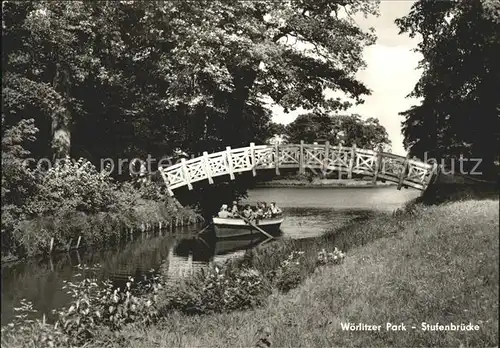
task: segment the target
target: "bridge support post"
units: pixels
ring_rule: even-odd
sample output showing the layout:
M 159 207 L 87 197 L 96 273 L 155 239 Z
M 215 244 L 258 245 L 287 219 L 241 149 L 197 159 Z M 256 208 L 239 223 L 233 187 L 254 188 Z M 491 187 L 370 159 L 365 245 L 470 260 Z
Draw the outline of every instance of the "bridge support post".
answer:
M 410 157 L 409 153 L 405 159 L 400 175 L 398 184 L 397 189 L 400 190 L 401 190 L 402 185 L 405 177 L 408 166 L 408 162 Z
M 329 157 L 330 145 L 329 141 L 326 141 L 325 144 L 325 149 L 323 163 L 323 177 L 327 178 L 326 177 L 329 164 Z
M 275 154 L 274 158 L 275 164 L 275 171 L 276 175 L 280 175 L 279 166 L 279 144 L 280 143 L 276 142 L 275 147 Z
M 226 147 L 226 156 L 230 178 L 231 180 L 235 180 L 235 175 L 234 177 L 232 158 L 231 151 L 231 147 L 227 146 L 229 147 Z
M 304 142 L 302 139 L 300 143 L 299 154 L 299 174 L 303 174 L 305 173 L 304 162 Z
M 356 144 L 353 144 L 351 148 L 351 152 L 349 164 L 348 173 L 348 179 L 352 179 L 352 173 L 355 165 L 356 159 Z
M 374 172 L 372 180 L 372 184 L 375 184 L 377 179 L 378 174 L 380 170 L 382 163 L 382 154 L 383 150 L 381 145 L 379 145 L 376 156 L 374 166 Z
M 185 158 L 182 158 L 181 161 L 181 166 L 184 178 L 184 180 L 185 180 L 189 190 L 193 190 L 192 185 L 190 181 L 190 177 L 188 169 L 186 165 L 186 161 Z
M 250 152 L 252 167 L 252 174 L 255 178 L 256 174 L 256 167 L 255 150 L 255 143 L 251 142 L 253 143 L 250 143 Z
M 334 168 L 336 167 L 338 171 L 338 179 L 342 179 L 343 175 L 342 168 L 341 168 L 344 162 L 345 164 L 345 158 L 341 155 L 343 155 L 343 150 L 342 141 L 338 146 L 338 156 L 336 161 L 337 165 L 334 164 Z M 345 168 L 346 170 L 349 168 Z
M 209 160 L 207 151 L 204 151 L 203 154 L 204 169 L 208 179 L 209 183 L 209 184 L 213 184 L 214 182 L 212 178 L 212 174 Z
M 434 164 L 433 171 L 433 175 L 431 179 L 430 177 L 429 184 L 433 184 L 436 183 L 439 177 L 441 169 L 441 167 L 436 161 Z
M 439 171 L 440 167 L 437 162 L 434 162 L 429 177 L 427 181 L 423 183 L 423 187 L 420 193 L 420 196 L 423 196 L 426 190 L 437 181 L 439 175 Z

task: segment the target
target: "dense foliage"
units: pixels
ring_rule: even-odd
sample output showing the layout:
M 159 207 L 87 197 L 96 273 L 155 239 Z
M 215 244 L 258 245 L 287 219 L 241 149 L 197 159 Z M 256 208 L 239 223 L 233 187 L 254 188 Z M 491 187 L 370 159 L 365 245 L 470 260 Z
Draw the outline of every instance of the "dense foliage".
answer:
M 288 109 L 320 107 L 335 109 L 348 105 L 339 100 L 325 100 L 322 93 L 327 88 L 341 90 L 357 101 L 370 91 L 353 76 L 364 63 L 361 56 L 363 47 L 374 42 L 373 34 L 364 32 L 342 11 L 374 13 L 378 3 L 366 3 L 358 0 L 336 1 L 231 2 L 218 1 L 174 2 L 167 1 L 158 3 L 129 1 L 112 2 L 48 1 L 3 2 L 3 109 L 9 126 L 24 118 L 33 117 L 40 132 L 36 147 L 36 156 L 63 155 L 81 156 L 94 161 L 103 157 L 164 156 L 178 146 L 189 152 L 195 152 L 264 141 L 270 132 L 270 115 L 261 99 L 266 96 Z M 300 50 L 292 42 L 302 43 L 308 49 Z
M 422 40 L 416 50 L 424 56 L 419 67 L 424 71 L 410 96 L 422 98 L 421 103 L 401 113 L 404 117 L 403 130 L 406 145 L 412 154 L 421 157 L 427 152 L 429 157 L 440 158 L 458 158 L 462 153 L 465 158 L 482 158 L 482 172 L 490 173 L 499 157 L 498 143 L 500 139 L 500 103 L 498 97 L 500 86 L 500 67 L 498 63 L 500 48 L 500 18 L 498 1 L 491 0 L 471 1 L 437 1 L 419 0 L 413 5 L 410 14 L 396 21 L 402 32 L 407 32 L 412 37 L 421 36 Z M 464 164 L 475 166 L 474 161 Z
M 11 127 L 5 127 L 2 139 L 2 189 L 1 193 L 2 213 L 1 233 L 2 241 L 2 257 L 9 254 L 19 256 L 23 255 L 30 256 L 49 251 L 52 237 L 55 239 L 55 248 L 67 249 L 70 243 L 75 244 L 78 237 L 82 236 L 84 245 L 101 244 L 112 237 L 117 237 L 124 229 L 135 228 L 144 223 L 164 221 L 174 216 L 187 216 L 192 213 L 189 209 L 179 210 L 172 201 L 167 199 L 163 188 L 150 182 L 136 188 L 129 183 L 119 184 L 105 171 L 100 171 L 90 162 L 81 158 L 76 161 L 66 157 L 57 160 L 51 168 L 31 168 L 25 162 L 30 153 L 27 149 L 34 140 L 38 130 L 31 119 L 23 119 Z
M 110 2 L 88 1 L 3 1 L 2 9 L 2 166 L 2 217 L 8 217 L 2 224 L 2 238 L 11 246 L 20 241 L 12 241 L 18 221 L 71 211 L 90 213 L 113 213 L 128 205 L 127 195 L 118 193 L 115 179 L 128 178 L 127 162 L 120 169 L 118 159 L 146 158 L 149 154 L 158 161 L 179 148 L 190 154 L 264 142 L 277 130 L 266 104 L 269 99 L 289 110 L 299 108 L 337 110 L 359 101 L 369 90 L 355 78 L 355 73 L 364 66 L 361 54 L 364 47 L 374 42 L 374 34 L 361 30 L 351 17 L 353 13 L 375 14 L 379 3 L 356 0 L 254 2 L 250 1 L 204 0 L 188 2 L 164 1 L 159 2 L 127 1 Z M 86 158 L 78 163 L 69 162 L 48 172 L 37 169 L 23 170 L 22 161 L 28 156 L 37 159 Z M 115 160 L 115 171 L 111 176 L 100 173 L 99 166 L 106 157 Z M 325 89 L 344 91 L 347 100 L 325 99 Z M 45 236 L 31 236 L 29 240 L 48 240 Z
M 306 143 L 310 143 L 322 141 L 328 141 L 333 145 L 351 146 L 354 144 L 359 147 L 369 149 L 373 149 L 379 146 L 390 146 L 390 141 L 388 135 L 384 127 L 380 125 L 378 119 L 370 118 L 363 121 L 359 115 L 330 115 L 317 112 L 313 113 L 299 115 L 294 121 L 285 127 L 284 133 L 288 142 L 293 143 L 298 143 L 302 140 Z

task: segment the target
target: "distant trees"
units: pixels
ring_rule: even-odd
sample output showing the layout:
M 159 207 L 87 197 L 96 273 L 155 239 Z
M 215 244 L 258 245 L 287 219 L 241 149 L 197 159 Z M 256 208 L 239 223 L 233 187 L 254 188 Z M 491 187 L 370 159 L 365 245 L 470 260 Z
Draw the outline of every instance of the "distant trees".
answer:
M 288 142 L 293 143 L 297 143 L 302 140 L 307 143 L 328 141 L 333 145 L 341 144 L 345 146 L 351 146 L 354 144 L 359 147 L 370 149 L 375 149 L 380 145 L 387 146 L 391 143 L 385 128 L 379 123 L 378 119 L 370 118 L 363 120 L 358 114 L 348 115 L 330 115 L 323 113 L 317 112 L 299 115 L 294 121 L 285 127 L 285 134 Z
M 424 57 L 419 66 L 424 71 L 410 96 L 423 98 L 420 104 L 400 113 L 406 119 L 402 122 L 405 144 L 412 154 L 422 158 L 427 151 L 427 157 L 442 158 L 456 158 L 462 155 L 466 158 L 482 158 L 482 172 L 491 174 L 495 172 L 494 162 L 499 159 L 500 121 L 500 32 L 500 6 L 498 1 L 490 0 L 466 1 L 433 1 L 419 0 L 413 5 L 410 14 L 396 21 L 401 31 L 409 33 L 413 37 L 421 34 L 422 40 L 417 49 Z

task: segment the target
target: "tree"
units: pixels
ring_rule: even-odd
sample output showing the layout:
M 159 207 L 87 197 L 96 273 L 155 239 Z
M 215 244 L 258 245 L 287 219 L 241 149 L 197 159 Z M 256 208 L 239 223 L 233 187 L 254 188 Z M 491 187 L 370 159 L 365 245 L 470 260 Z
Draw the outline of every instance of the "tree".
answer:
M 266 108 L 262 98 L 269 97 L 288 111 L 299 107 L 335 110 L 348 106 L 350 102 L 359 102 L 369 91 L 354 75 L 364 64 L 361 54 L 364 47 L 375 42 L 371 32 L 363 32 L 350 17 L 352 13 L 375 14 L 379 3 L 354 0 L 254 2 L 250 1 L 202 0 L 193 2 L 91 1 L 28 1 L 24 2 L 4 1 L 3 6 L 3 96 L 6 102 L 3 111 L 8 124 L 35 116 L 35 122 L 40 131 L 36 147 L 38 156 L 46 156 L 50 150 L 56 157 L 69 153 L 74 156 L 83 156 L 95 162 L 104 157 L 142 157 L 148 154 L 159 157 L 178 147 L 190 152 L 211 151 L 266 140 L 272 131 L 270 112 Z M 324 99 L 324 89 L 342 90 L 351 100 Z
M 286 133 L 288 142 L 293 143 L 298 143 L 302 140 L 307 143 L 323 141 L 328 141 L 333 145 L 351 146 L 354 144 L 359 147 L 369 149 L 375 149 L 380 145 L 387 146 L 391 143 L 384 127 L 380 125 L 378 119 L 370 118 L 366 120 L 362 120 L 360 116 L 356 114 L 350 115 L 330 115 L 323 113 L 312 113 L 299 115 L 295 120 L 286 127 Z
M 71 92 L 74 87 L 85 82 L 93 62 L 89 53 L 90 14 L 87 7 L 81 2 L 41 2 L 27 1 L 23 2 L 5 1 L 2 5 L 3 70 L 5 91 L 4 96 L 7 100 L 8 108 L 2 110 L 8 114 L 8 123 L 13 122 L 11 114 L 27 112 L 23 100 L 29 101 L 31 106 L 39 104 L 38 113 L 49 117 L 49 122 L 45 118 L 39 122 L 50 125 L 51 147 L 54 157 L 61 157 L 69 154 L 71 142 L 71 132 L 74 97 Z
M 419 0 L 413 5 L 410 14 L 396 21 L 402 33 L 407 32 L 412 37 L 421 34 L 422 40 L 416 49 L 424 56 L 419 67 L 424 71 L 410 96 L 424 98 L 420 104 L 400 113 L 405 119 L 402 123 L 406 146 L 412 154 L 423 158 L 426 152 L 428 157 L 443 158 L 455 158 L 462 154 L 467 158 L 482 158 L 483 173 L 494 172 L 494 163 L 499 157 L 498 143 L 500 136 L 499 128 L 500 122 L 498 91 L 500 87 L 500 67 L 498 63 L 500 48 L 500 19 L 498 2 L 489 0 L 473 1 L 433 1 Z

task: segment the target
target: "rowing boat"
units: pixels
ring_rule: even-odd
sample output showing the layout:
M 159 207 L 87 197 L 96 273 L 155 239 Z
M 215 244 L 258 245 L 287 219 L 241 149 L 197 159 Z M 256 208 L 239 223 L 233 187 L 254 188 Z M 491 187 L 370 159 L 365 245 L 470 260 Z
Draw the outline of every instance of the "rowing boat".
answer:
M 261 235 L 260 231 L 240 218 L 226 218 L 214 217 L 213 222 L 216 238 L 226 238 L 253 235 Z M 281 215 L 276 217 L 254 220 L 253 222 L 256 226 L 271 234 L 278 234 L 280 230 L 280 226 L 284 219 Z

